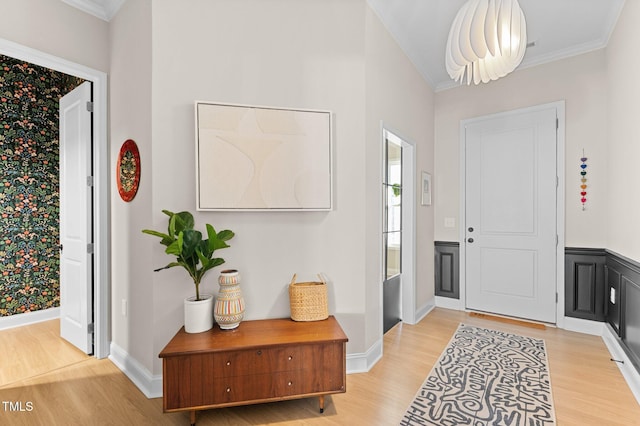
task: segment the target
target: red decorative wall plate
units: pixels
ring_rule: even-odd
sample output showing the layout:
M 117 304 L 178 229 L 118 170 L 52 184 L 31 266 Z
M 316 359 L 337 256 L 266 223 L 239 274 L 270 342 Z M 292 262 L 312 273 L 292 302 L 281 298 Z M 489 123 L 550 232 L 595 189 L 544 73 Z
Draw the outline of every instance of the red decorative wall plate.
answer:
M 133 140 L 129 139 L 124 142 L 119 152 L 116 175 L 118 190 L 121 197 L 125 202 L 131 201 L 135 196 L 139 187 L 141 168 L 139 151 L 137 145 Z

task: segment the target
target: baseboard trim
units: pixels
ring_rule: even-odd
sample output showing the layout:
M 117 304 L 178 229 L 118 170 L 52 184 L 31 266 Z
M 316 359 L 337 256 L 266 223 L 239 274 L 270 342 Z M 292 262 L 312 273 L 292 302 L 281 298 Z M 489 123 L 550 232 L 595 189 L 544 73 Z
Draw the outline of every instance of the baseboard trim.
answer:
M 447 309 L 455 310 L 464 311 L 465 309 L 460 299 L 456 299 L 445 297 L 440 296 L 436 296 L 435 299 L 436 303 L 436 307 L 439 307 Z
M 416 320 L 415 324 L 419 323 L 420 321 L 426 317 L 429 313 L 435 309 L 436 305 L 435 301 L 431 301 L 434 303 L 430 303 L 422 307 L 418 310 L 416 312 Z
M 604 332 L 604 323 L 590 320 L 588 320 L 565 316 L 563 323 L 561 328 L 565 330 L 569 331 L 598 336 L 602 336 Z
M 163 393 L 162 388 L 162 375 L 153 375 L 141 364 L 124 350 L 112 342 L 110 346 L 110 353 L 109 358 L 138 388 L 147 398 L 155 398 L 162 397 Z
M 347 374 L 365 373 L 369 371 L 382 357 L 383 344 L 382 340 L 378 340 L 368 351 L 364 353 L 346 354 L 346 369 Z
M 60 317 L 60 308 L 58 307 L 42 310 L 12 315 L 0 318 L 0 330 L 4 330 L 50 320 L 57 319 Z
M 640 405 L 640 374 L 636 368 L 635 369 L 632 362 L 623 349 L 617 336 L 611 327 L 607 324 L 603 329 L 602 339 L 607 347 L 613 359 L 623 362 L 616 362 L 617 365 L 629 387 L 637 401 Z

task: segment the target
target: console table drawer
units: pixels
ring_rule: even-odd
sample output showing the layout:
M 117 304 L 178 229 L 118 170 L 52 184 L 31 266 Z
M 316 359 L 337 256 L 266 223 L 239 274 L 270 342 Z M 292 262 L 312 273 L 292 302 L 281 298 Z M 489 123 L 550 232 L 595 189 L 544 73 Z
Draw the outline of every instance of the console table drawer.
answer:
M 252 350 L 227 352 L 214 355 L 212 360 L 213 364 L 213 377 L 228 377 L 244 375 L 250 375 L 269 371 L 273 372 L 297 370 L 301 368 L 302 362 L 301 351 L 299 347 L 285 347 L 281 348 L 261 348 Z
M 293 371 L 289 372 L 282 372 L 271 374 L 266 373 L 247 376 L 238 376 L 220 379 L 214 382 L 210 391 L 203 395 L 203 399 L 199 401 L 192 401 L 192 405 L 197 406 L 207 406 L 245 401 L 254 401 L 272 398 L 277 398 L 300 394 L 303 390 L 303 373 L 300 371 Z
M 314 381 L 304 380 L 309 373 L 303 370 L 288 371 L 212 378 L 197 374 L 185 374 L 180 381 L 181 386 L 170 388 L 165 396 L 166 410 L 178 409 L 183 407 L 198 406 L 209 406 L 244 401 L 284 397 L 297 394 L 317 392 L 323 389 Z M 181 361 L 180 365 L 184 368 L 187 364 Z M 201 373 L 198 368 L 197 373 Z

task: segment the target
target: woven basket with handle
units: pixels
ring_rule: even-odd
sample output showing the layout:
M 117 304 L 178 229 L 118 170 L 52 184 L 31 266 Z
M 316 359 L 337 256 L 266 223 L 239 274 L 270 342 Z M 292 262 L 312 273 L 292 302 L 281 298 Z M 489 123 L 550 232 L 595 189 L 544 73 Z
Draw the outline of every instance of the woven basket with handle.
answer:
M 319 275 L 320 282 L 296 282 L 297 274 L 294 274 L 289 285 L 289 294 L 291 315 L 291 319 L 295 321 L 314 321 L 323 320 L 328 318 L 327 287 L 323 278 Z

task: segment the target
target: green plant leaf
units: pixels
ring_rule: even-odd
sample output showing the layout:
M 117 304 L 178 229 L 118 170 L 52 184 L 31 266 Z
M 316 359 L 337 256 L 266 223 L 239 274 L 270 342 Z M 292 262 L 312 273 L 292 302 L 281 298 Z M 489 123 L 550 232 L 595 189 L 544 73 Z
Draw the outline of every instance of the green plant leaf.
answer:
M 154 272 L 157 272 L 162 270 L 167 269 L 178 266 L 182 266 L 184 265 L 179 262 L 171 262 L 165 266 L 154 270 Z
M 207 244 L 207 248 L 206 252 L 208 253 L 207 257 L 211 256 L 215 250 L 215 243 L 214 243 L 217 238 L 217 234 L 213 226 L 209 224 L 206 224 L 206 228 L 208 239 L 206 240 Z
M 183 237 L 182 256 L 185 260 L 194 257 L 196 249 L 200 244 L 202 240 L 202 232 L 191 229 L 186 229 L 180 233 L 184 236 Z
M 216 250 L 229 247 L 229 245 L 225 242 L 235 235 L 230 231 L 226 230 L 216 233 L 215 229 L 209 224 L 207 224 L 208 243 L 211 254 Z
M 209 270 L 214 268 L 225 263 L 225 260 L 221 258 L 213 258 L 209 260 L 208 260 L 207 264 L 203 266 L 201 270 L 202 275 Z
M 224 259 L 218 258 L 209 258 L 204 255 L 199 249 L 197 252 L 202 266 L 199 272 L 199 274 L 201 277 L 209 270 L 215 267 L 224 263 Z
M 224 231 L 220 231 L 217 235 L 219 239 L 223 241 L 227 241 L 234 237 L 235 235 L 236 234 L 232 231 L 228 230 L 222 230 Z
M 402 192 L 401 185 L 397 183 L 396 183 L 392 185 L 392 188 L 394 196 L 397 197 L 401 195 L 401 190 Z
M 183 249 L 183 234 L 179 232 L 178 237 L 178 238 L 169 245 L 165 251 L 166 254 L 170 254 L 175 255 L 180 257 L 182 253 Z
M 171 237 L 175 238 L 176 234 L 176 218 L 175 214 L 171 213 L 169 218 L 168 227 L 168 233 Z M 167 211 L 167 213 L 170 213 L 170 212 Z
M 190 212 L 184 211 L 178 213 L 174 215 L 175 219 L 175 228 L 176 232 L 178 232 L 186 230 L 190 230 L 194 229 L 195 223 L 193 216 Z
M 210 259 L 213 253 L 209 245 L 209 241 L 208 239 L 200 242 L 198 248 L 200 252 L 206 259 Z
M 155 236 L 162 238 L 161 239 L 160 243 L 166 246 L 170 245 L 175 239 L 166 234 L 157 231 L 145 229 L 146 230 L 142 230 L 143 233 Z

